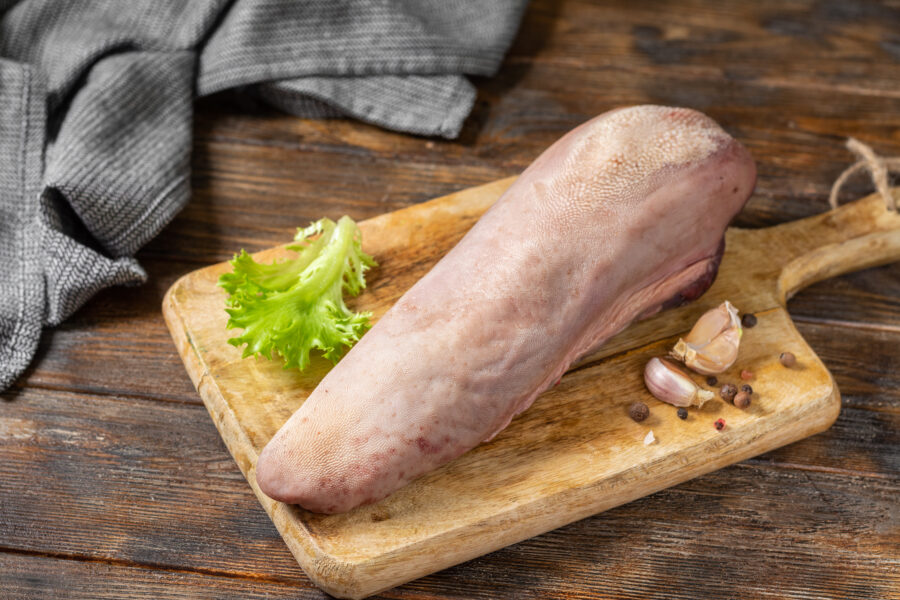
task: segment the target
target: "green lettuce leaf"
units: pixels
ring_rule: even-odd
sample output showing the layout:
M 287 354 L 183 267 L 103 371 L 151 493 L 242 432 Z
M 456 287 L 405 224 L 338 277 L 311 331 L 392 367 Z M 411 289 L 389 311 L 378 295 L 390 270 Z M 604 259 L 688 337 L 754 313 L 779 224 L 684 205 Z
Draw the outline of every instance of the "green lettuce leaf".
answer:
M 344 303 L 343 292 L 357 296 L 365 286 L 364 272 L 377 263 L 361 249 L 361 233 L 353 220 L 345 215 L 336 223 L 326 217 L 298 231 L 295 241 L 288 249 L 297 253 L 297 258 L 269 264 L 258 263 L 243 249 L 230 263 L 234 270 L 219 277 L 219 284 L 228 294 L 226 311 L 229 315 L 227 329 L 242 328 L 244 333 L 227 341 L 236 347 L 245 346 L 242 357 L 263 356 L 271 360 L 274 353 L 282 357 L 285 368 L 305 369 L 310 363 L 310 350 L 316 349 L 335 363 L 370 327 L 370 313 L 353 313 Z

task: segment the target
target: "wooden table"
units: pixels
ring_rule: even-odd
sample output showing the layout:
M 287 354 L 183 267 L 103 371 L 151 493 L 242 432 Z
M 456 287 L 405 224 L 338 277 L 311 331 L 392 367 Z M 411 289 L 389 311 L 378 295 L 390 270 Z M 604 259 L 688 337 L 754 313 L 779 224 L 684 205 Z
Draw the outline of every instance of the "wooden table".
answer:
M 193 201 L 139 256 L 151 276 L 147 286 L 102 292 L 64 325 L 45 333 L 34 366 L 0 404 L 0 598 L 321 598 L 294 561 L 233 463 L 174 350 L 160 313 L 161 295 L 177 277 L 200 266 L 229 258 L 241 246 L 254 251 L 286 241 L 296 227 L 324 215 L 361 219 L 518 172 L 563 132 L 610 107 L 647 102 L 691 106 L 710 114 L 751 149 L 759 165 L 758 190 L 737 222 L 745 227 L 771 224 L 824 211 L 830 184 L 852 159 L 842 144 L 852 134 L 887 154 L 900 154 L 900 7 L 888 3 L 820 2 L 563 2 L 533 1 L 508 58 L 496 78 L 478 81 L 478 102 L 459 140 L 451 142 L 404 136 L 350 121 L 306 121 L 275 113 L 226 94 L 199 102 L 196 121 Z M 841 417 L 827 432 L 385 593 L 384 598 L 889 598 L 900 598 L 900 276 L 899 263 L 823 282 L 797 295 L 789 308 L 802 333 L 834 373 L 844 397 Z M 848 187 L 847 200 L 871 191 L 863 177 Z

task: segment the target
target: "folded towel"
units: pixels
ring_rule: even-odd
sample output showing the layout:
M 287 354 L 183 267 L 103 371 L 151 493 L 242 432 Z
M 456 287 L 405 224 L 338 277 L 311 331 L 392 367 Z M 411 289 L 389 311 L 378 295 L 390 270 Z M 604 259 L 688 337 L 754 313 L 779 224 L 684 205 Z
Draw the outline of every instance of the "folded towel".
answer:
M 456 137 L 474 101 L 475 91 L 464 75 L 494 75 L 516 31 L 527 0 L 132 0 L 0 0 L 0 390 L 6 389 L 27 366 L 34 354 L 42 326 L 59 324 L 99 290 L 112 285 L 142 283 L 147 275 L 132 255 L 160 231 L 189 200 L 192 98 L 240 86 L 282 110 L 305 117 L 351 116 L 383 127 L 423 135 Z

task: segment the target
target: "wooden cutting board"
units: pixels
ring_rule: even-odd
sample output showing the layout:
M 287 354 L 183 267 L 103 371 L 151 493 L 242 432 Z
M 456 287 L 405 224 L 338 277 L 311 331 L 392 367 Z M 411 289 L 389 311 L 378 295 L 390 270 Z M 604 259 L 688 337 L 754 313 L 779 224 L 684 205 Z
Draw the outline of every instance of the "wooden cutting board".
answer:
M 255 484 L 255 467 L 259 452 L 330 368 L 330 363 L 318 358 L 307 372 L 285 371 L 275 362 L 240 358 L 240 350 L 227 344 L 225 294 L 215 283 L 229 265 L 222 263 L 190 273 L 174 284 L 165 297 L 163 310 L 175 344 L 226 445 L 296 559 L 315 584 L 337 597 L 362 598 L 827 429 L 839 414 L 840 395 L 829 372 L 795 329 L 785 308 L 786 299 L 805 285 L 852 270 L 900 260 L 900 215 L 886 211 L 881 199 L 871 196 L 822 215 L 761 230 L 728 229 L 726 253 L 716 283 L 699 301 L 635 324 L 609 341 L 600 352 L 583 360 L 494 439 L 377 503 L 340 515 L 318 515 L 267 498 Z M 513 181 L 512 177 L 361 222 L 364 249 L 380 263 L 368 276 L 369 288 L 350 307 L 372 311 L 376 320 L 458 240 Z M 647 359 L 664 354 L 703 312 L 726 299 L 758 317 L 758 326 L 745 331 L 738 362 L 719 381 L 740 384 L 740 370 L 753 371 L 753 404 L 743 411 L 716 399 L 681 421 L 673 408 L 648 396 L 641 377 Z M 637 399 L 648 403 L 652 415 L 640 424 L 627 416 L 627 406 Z M 256 259 L 268 261 L 291 254 L 280 247 L 259 253 Z M 777 357 L 788 350 L 799 359 L 795 368 L 782 367 Z M 646 446 L 643 439 L 651 429 L 658 441 Z M 720 433 L 712 424 L 720 417 L 728 424 Z

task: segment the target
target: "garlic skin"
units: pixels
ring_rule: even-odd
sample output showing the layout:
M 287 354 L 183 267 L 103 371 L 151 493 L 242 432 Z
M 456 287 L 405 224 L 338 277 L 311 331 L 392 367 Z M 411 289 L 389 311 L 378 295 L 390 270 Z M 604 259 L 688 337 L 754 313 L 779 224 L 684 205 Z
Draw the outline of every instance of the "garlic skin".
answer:
M 654 357 L 647 363 L 644 373 L 645 385 L 652 395 L 659 400 L 676 406 L 683 407 L 694 405 L 700 407 L 707 401 L 713 398 L 714 394 L 697 386 L 690 377 L 670 361 L 664 358 Z
M 737 309 L 727 301 L 703 314 L 685 338 L 680 339 L 669 354 L 696 372 L 707 375 L 722 373 L 734 364 L 737 358 L 739 346 L 742 335 L 742 328 Z

